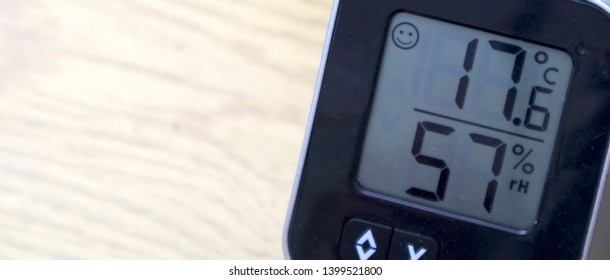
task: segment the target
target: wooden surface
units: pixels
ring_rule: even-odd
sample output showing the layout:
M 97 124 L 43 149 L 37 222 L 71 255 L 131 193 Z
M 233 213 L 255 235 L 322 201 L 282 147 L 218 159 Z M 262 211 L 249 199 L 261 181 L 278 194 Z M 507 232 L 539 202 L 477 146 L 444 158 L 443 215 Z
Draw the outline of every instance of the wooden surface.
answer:
M 0 258 L 21 259 L 282 259 L 282 230 L 304 134 L 332 1 L 324 0 L 6 0 L 0 2 Z M 604 258 L 610 248 L 606 234 L 596 234 L 597 245 L 592 250 L 592 256 Z M 610 220 L 606 215 L 599 228 L 610 233 Z M 610 213 L 610 204 L 604 204 L 601 212 Z
M 141 259 L 283 259 L 281 236 L 321 56 L 332 0 L 30 0 L 0 1 L 0 258 L 98 259 L 102 258 Z

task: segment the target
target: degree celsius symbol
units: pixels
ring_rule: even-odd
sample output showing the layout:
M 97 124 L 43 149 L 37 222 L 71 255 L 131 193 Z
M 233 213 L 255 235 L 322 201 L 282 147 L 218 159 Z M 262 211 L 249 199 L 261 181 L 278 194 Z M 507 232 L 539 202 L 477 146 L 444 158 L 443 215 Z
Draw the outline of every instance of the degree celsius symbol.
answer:
M 550 73 L 553 73 L 558 74 L 560 70 L 554 67 L 550 67 L 550 68 L 545 69 L 543 78 L 547 84 L 552 86 L 556 84 L 556 81 L 551 79 L 550 77 Z M 543 51 L 538 51 L 535 56 L 535 60 L 538 64 L 543 65 L 547 63 L 549 58 L 547 53 Z

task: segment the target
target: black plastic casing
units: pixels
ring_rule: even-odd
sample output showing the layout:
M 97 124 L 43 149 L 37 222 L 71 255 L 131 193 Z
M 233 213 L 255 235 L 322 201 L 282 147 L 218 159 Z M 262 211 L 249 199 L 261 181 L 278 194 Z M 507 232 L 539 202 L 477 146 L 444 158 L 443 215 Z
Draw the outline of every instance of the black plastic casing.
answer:
M 315 113 L 306 145 L 285 232 L 285 249 L 290 259 L 338 259 L 340 241 L 344 225 L 349 219 L 358 218 L 431 237 L 439 242 L 441 259 L 578 259 L 583 257 L 598 190 L 604 175 L 610 126 L 610 17 L 599 8 L 578 1 L 558 0 L 340 0 L 338 4 L 326 59 L 315 107 Z M 536 226 L 526 234 L 516 234 L 394 203 L 367 196 L 358 189 L 355 179 L 379 67 L 389 22 L 393 14 L 404 11 L 460 25 L 559 49 L 569 54 L 574 62 L 574 69 L 556 141 Z

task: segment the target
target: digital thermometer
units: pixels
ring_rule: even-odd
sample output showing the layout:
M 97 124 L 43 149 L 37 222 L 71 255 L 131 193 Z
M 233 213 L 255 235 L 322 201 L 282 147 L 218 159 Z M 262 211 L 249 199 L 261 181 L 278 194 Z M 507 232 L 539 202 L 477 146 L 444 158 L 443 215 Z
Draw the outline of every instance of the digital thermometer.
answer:
M 308 130 L 285 230 L 285 250 L 288 258 L 301 259 L 573 259 L 587 258 L 608 168 L 608 146 L 610 126 L 610 18 L 608 6 L 600 1 L 552 0 L 342 0 L 335 3 Z

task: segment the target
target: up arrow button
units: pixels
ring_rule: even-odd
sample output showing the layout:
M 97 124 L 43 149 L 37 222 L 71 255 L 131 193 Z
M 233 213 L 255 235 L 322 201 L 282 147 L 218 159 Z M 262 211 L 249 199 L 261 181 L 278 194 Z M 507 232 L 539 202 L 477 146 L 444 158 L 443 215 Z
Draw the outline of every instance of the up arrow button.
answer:
M 356 248 L 358 255 L 360 260 L 367 260 L 376 252 L 377 246 L 373 235 L 371 229 L 368 229 L 362 237 L 357 241 Z M 364 246 L 368 243 L 370 248 L 368 248 L 365 253 L 365 251 Z
M 339 253 L 341 259 L 358 260 L 379 260 L 386 259 L 388 253 L 390 241 L 392 233 L 392 228 L 385 226 L 358 219 L 352 219 L 345 224 L 343 231 Z

